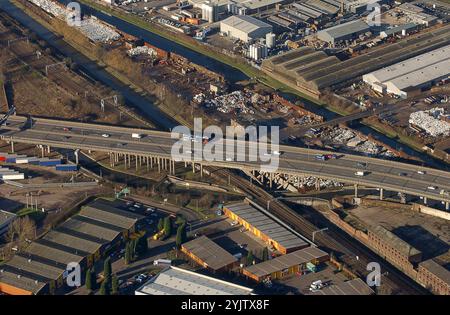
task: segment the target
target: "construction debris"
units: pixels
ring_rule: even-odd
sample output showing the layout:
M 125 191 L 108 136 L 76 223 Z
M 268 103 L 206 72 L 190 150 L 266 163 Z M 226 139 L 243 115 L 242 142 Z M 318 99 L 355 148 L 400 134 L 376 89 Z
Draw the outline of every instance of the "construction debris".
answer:
M 446 117 L 444 108 L 436 107 L 426 111 L 418 111 L 410 114 L 409 123 L 423 130 L 427 133 L 434 137 L 442 136 L 446 137 L 450 135 L 450 122 L 446 121 Z

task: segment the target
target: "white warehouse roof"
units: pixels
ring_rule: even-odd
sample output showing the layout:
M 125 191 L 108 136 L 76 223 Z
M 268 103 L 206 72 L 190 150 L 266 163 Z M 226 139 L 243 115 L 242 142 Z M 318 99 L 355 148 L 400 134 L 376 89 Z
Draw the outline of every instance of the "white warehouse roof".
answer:
M 250 16 L 242 15 L 238 16 L 232 16 L 220 22 L 224 24 L 225 25 L 235 28 L 248 34 L 260 28 L 267 28 L 267 27 L 271 28 L 271 25 Z
M 135 291 L 135 295 L 253 295 L 253 289 L 231 283 L 183 269 L 171 266 L 161 272 Z
M 374 86 L 383 86 L 387 92 L 399 95 L 403 90 L 410 88 L 417 87 L 437 79 L 442 78 L 450 74 L 450 45 L 448 45 L 443 47 L 390 66 L 367 74 L 363 76 L 363 81 Z

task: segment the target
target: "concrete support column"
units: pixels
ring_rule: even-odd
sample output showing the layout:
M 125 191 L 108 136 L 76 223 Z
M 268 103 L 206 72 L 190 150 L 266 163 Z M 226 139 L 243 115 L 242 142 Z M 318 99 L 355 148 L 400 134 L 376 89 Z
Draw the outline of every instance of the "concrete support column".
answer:
M 158 167 L 158 171 L 160 174 L 161 170 L 161 162 L 159 157 L 157 159 Z
M 41 155 L 43 159 L 45 156 L 44 148 L 45 147 L 41 146 Z
M 15 142 L 11 141 L 11 152 L 14 153 L 14 143 Z
M 202 179 L 203 175 L 203 165 L 201 162 L 200 166 L 200 170 L 201 174 L 200 174 Z
M 450 208 L 449 202 L 445 202 L 445 209 L 447 212 Z
M 382 195 L 384 195 L 384 191 L 383 188 L 380 188 L 380 198 L 379 196 L 380 200 L 383 200 L 384 196 Z
M 47 145 L 47 153 L 50 153 L 50 149 L 51 150 L 49 145 L 48 147 Z
M 137 172 L 138 169 L 138 157 L 136 154 L 135 159 L 135 166 Z
M 424 206 L 425 205 L 427 204 L 427 197 L 423 197 Z
M 358 185 L 356 184 L 354 185 L 355 193 L 355 198 L 358 198 Z
M 192 168 L 192 172 L 195 173 L 195 163 L 193 162 L 191 162 Z
M 149 158 L 147 155 L 146 160 L 146 168 L 148 172 L 149 170 Z

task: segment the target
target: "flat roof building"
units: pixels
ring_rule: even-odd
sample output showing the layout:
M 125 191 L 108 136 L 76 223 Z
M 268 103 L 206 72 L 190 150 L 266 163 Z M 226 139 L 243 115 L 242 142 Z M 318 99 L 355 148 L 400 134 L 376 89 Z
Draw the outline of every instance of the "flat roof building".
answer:
M 309 247 L 297 251 L 262 262 L 261 263 L 249 266 L 243 269 L 243 274 L 248 277 L 258 282 L 260 282 L 268 278 L 272 280 L 281 279 L 287 276 L 307 269 L 305 264 L 310 263 L 317 265 L 329 259 L 329 257 L 327 253 L 315 247 Z
M 226 19 L 220 22 L 220 32 L 227 34 L 229 37 L 238 39 L 244 42 L 248 42 L 253 39 L 265 38 L 266 34 L 272 32 L 272 26 L 264 22 L 253 17 L 244 15 L 238 16 L 233 15 Z
M 438 80 L 446 78 L 450 75 L 450 45 L 446 46 L 415 57 L 370 73 L 363 75 L 363 81 L 370 85 L 375 90 L 382 93 L 391 93 L 404 98 L 408 97 L 408 91 L 416 90 L 429 85 Z
M 181 251 L 188 256 L 197 263 L 202 266 L 206 268 L 215 272 L 220 271 L 224 271 L 233 268 L 238 262 L 237 258 L 232 255 L 209 238 L 205 236 L 201 236 L 181 245 Z
M 373 295 L 374 291 L 360 278 L 356 278 L 339 284 L 335 284 L 324 288 L 310 294 L 314 295 Z
M 367 23 L 362 20 L 355 20 L 328 28 L 317 32 L 317 37 L 321 40 L 329 43 L 334 46 L 338 42 L 346 40 L 351 40 L 364 33 L 370 31 L 370 27 Z
M 409 34 L 407 33 L 417 30 L 418 26 L 417 24 L 413 23 L 406 23 L 408 24 L 399 25 L 395 27 L 389 28 L 380 32 L 380 38 L 384 38 L 397 35 L 403 35 L 403 33 Z
M 245 287 L 204 275 L 172 266 L 159 273 L 135 291 L 135 295 L 237 295 L 253 295 L 253 289 Z
M 223 209 L 225 215 L 241 224 L 252 233 L 261 239 L 270 246 L 273 246 L 275 249 L 284 254 L 306 247 L 309 245 L 306 241 L 298 236 L 266 214 L 264 213 L 254 205 L 247 202 L 242 202 L 224 206 Z

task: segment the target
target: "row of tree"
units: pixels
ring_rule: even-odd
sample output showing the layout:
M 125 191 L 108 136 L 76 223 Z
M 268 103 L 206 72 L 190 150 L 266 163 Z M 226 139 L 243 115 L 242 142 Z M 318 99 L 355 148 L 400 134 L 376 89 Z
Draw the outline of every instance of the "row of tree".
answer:
M 117 295 L 119 292 L 118 278 L 117 278 L 116 274 L 112 274 L 112 267 L 110 257 L 107 257 L 104 262 L 103 275 L 103 279 L 100 286 L 99 295 Z M 85 285 L 88 292 L 94 292 L 97 288 L 97 279 L 95 271 L 93 268 L 87 269 L 86 276 Z

